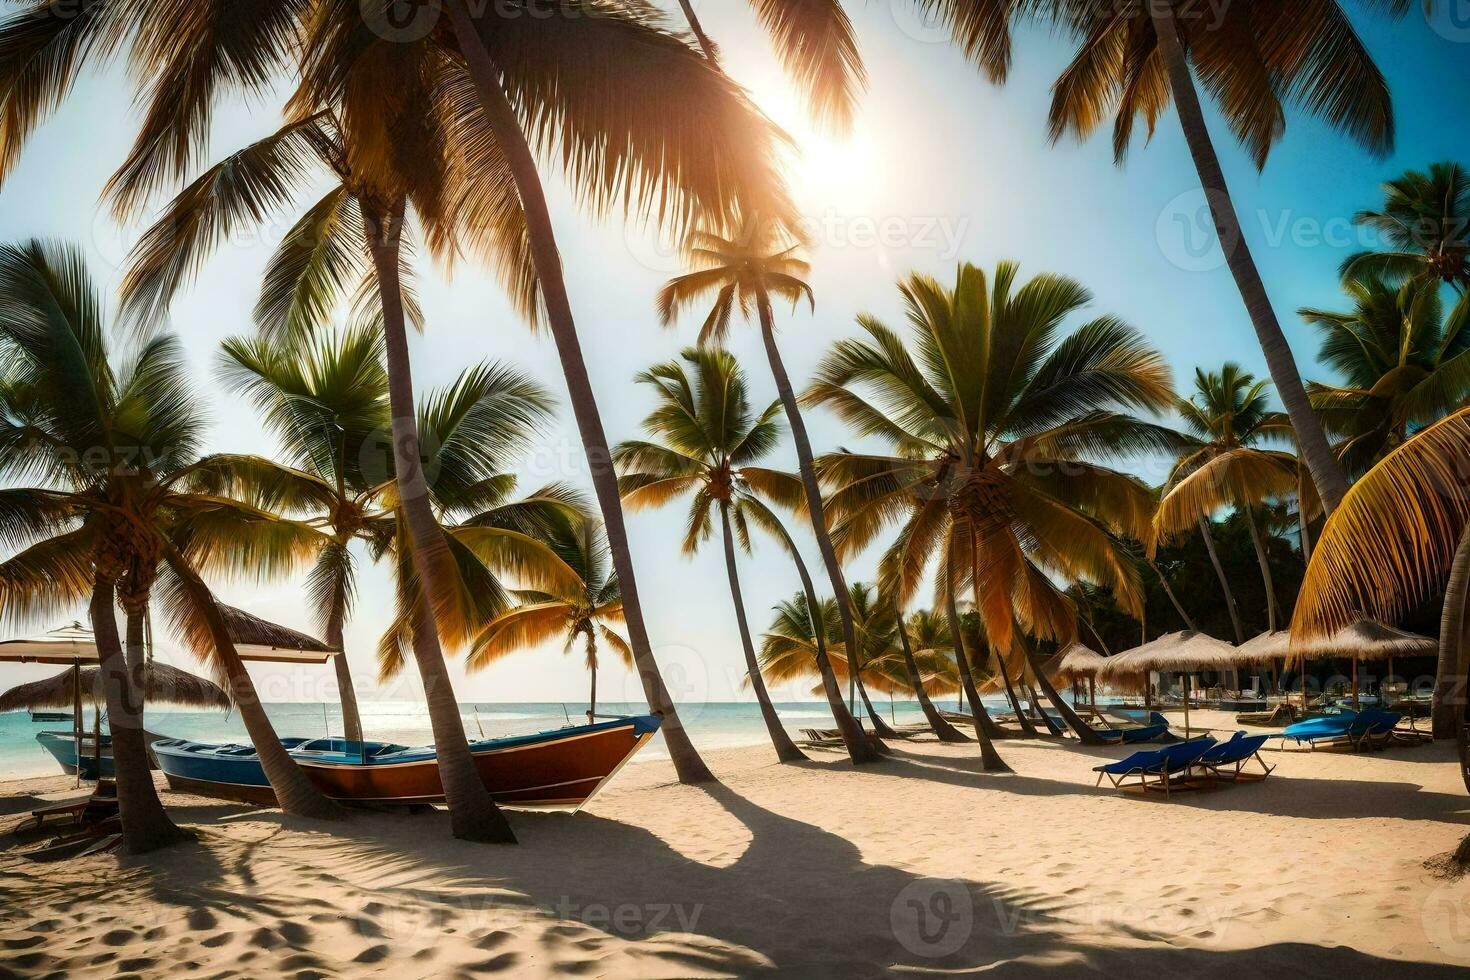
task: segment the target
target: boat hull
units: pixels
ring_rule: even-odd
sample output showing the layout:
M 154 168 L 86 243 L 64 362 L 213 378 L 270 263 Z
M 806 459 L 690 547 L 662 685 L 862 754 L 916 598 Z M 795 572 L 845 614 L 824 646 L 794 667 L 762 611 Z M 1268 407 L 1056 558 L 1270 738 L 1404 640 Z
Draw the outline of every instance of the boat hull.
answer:
M 578 809 L 657 732 L 658 719 L 639 717 L 527 736 L 471 743 L 471 754 L 482 781 L 498 804 L 509 807 Z M 442 804 L 445 798 L 434 751 L 367 743 L 365 761 L 362 746 L 337 739 L 283 740 L 294 760 L 327 798 L 376 806 Z M 171 787 L 182 792 L 272 806 L 277 802 L 253 749 L 247 746 L 214 746 L 165 740 L 152 746 Z
M 79 767 L 81 779 L 97 780 L 99 763 L 93 734 L 87 733 L 81 737 L 81 752 L 79 764 L 76 739 L 70 732 L 37 732 L 36 740 L 59 764 L 67 775 L 78 774 Z M 111 740 L 109 735 L 103 734 L 101 738 L 100 768 L 102 778 L 112 778 L 114 774 Z

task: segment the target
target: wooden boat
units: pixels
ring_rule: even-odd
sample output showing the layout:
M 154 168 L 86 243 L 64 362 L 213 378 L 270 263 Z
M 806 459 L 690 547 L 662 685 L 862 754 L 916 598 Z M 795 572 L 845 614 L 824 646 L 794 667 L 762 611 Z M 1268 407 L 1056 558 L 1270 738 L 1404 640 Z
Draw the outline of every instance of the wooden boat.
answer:
M 80 749 L 80 776 L 84 779 L 93 780 L 98 778 L 99 755 L 93 733 L 84 731 L 79 738 L 71 731 L 44 731 L 36 734 L 36 741 L 57 760 L 64 772 L 70 775 L 79 774 L 78 749 Z M 114 774 L 111 736 L 105 733 L 100 736 L 100 762 L 102 778 L 112 778 Z
M 578 810 L 657 732 L 661 720 L 651 716 L 639 716 L 527 735 L 471 742 L 469 747 L 482 780 L 498 804 L 514 807 Z M 338 800 L 378 805 L 443 804 L 444 798 L 435 750 L 371 741 L 360 743 L 339 738 L 282 739 L 282 744 L 326 797 Z M 277 803 L 253 746 L 204 744 L 166 738 L 151 745 L 171 788 L 200 795 L 265 805 Z
M 65 723 L 72 720 L 72 716 L 70 712 L 37 710 L 31 710 L 29 713 L 30 720 L 34 723 Z

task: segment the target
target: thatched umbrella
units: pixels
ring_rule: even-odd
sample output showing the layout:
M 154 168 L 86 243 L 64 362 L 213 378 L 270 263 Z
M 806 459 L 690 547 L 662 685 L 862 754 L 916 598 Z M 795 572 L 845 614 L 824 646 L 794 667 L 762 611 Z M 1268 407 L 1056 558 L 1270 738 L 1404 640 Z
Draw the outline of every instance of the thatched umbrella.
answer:
M 1150 671 L 1181 672 L 1186 675 L 1184 690 L 1185 738 L 1189 737 L 1189 676 L 1197 672 L 1228 670 L 1236 664 L 1237 649 L 1228 643 L 1203 633 L 1186 630 L 1166 635 L 1142 646 L 1107 659 L 1105 664 L 1098 674 L 1099 679 L 1110 681 L 1142 676 L 1146 678 Z
M 101 661 L 92 633 L 78 621 L 67 626 L 52 630 L 39 636 L 0 641 L 0 661 L 8 662 L 70 665 L 72 669 L 63 673 L 61 677 L 70 679 L 68 699 L 59 706 L 71 705 L 73 711 L 74 747 L 79 760 L 81 753 L 82 717 L 80 673 L 82 664 L 95 664 Z
M 1109 658 L 1103 656 L 1080 642 L 1075 642 L 1059 653 L 1057 660 L 1056 677 L 1064 682 L 1074 683 L 1085 678 L 1089 685 L 1089 702 L 1095 710 L 1096 681 L 1099 673 L 1106 664 Z
M 100 667 L 88 667 L 68 670 L 48 678 L 19 685 L 0 694 L 0 712 L 15 710 L 74 706 L 85 691 L 94 707 L 105 703 Z M 225 692 L 213 682 L 166 664 L 148 661 L 139 680 L 145 701 L 208 708 L 227 708 L 230 702 Z
M 1353 661 L 1352 678 L 1352 702 L 1355 710 L 1359 707 L 1358 664 L 1360 659 L 1380 660 L 1387 659 L 1392 673 L 1392 659 L 1396 656 L 1417 656 L 1435 654 L 1438 649 L 1438 641 L 1433 638 L 1401 630 L 1371 619 L 1362 619 L 1329 636 L 1294 644 L 1292 650 L 1304 659 L 1323 659 L 1350 655 Z
M 341 650 L 312 636 L 262 619 L 240 609 L 219 603 L 218 607 L 224 619 L 231 638 L 241 659 L 250 662 L 304 663 L 324 664 Z

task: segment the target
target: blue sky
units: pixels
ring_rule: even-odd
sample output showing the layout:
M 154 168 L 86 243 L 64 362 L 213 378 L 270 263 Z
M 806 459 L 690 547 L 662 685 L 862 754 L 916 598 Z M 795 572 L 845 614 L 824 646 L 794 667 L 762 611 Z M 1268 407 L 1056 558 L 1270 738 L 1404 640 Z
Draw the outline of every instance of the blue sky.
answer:
M 1107 132 L 1084 145 L 1048 143 L 1045 122 L 1049 86 L 1068 57 L 1066 47 L 1041 30 L 1022 30 L 1012 80 L 1001 90 L 990 85 L 904 0 L 849 2 L 871 78 L 854 133 L 844 141 L 812 132 L 745 4 L 730 0 L 696 3 L 706 29 L 722 45 L 724 65 L 808 151 L 792 172 L 793 187 L 815 233 L 812 281 L 818 308 L 782 317 L 782 343 L 792 375 L 803 380 L 832 341 L 852 332 L 854 314 L 868 311 L 897 324 L 901 315 L 894 280 L 912 270 L 949 278 L 957 261 L 1019 260 L 1024 274 L 1048 271 L 1073 275 L 1095 292 L 1092 314 L 1116 314 L 1148 333 L 1185 383 L 1195 367 L 1235 359 L 1264 374 L 1264 364 L 1230 277 L 1205 231 L 1200 190 L 1173 115 L 1165 116 L 1151 145 L 1137 145 L 1125 169 L 1114 166 Z M 1453 0 L 1431 21 L 1417 14 L 1395 24 L 1347 5 L 1392 85 L 1399 128 L 1395 153 L 1379 160 L 1300 112 L 1291 114 L 1285 139 L 1260 174 L 1215 121 L 1213 128 L 1249 238 L 1273 301 L 1307 376 L 1317 376 L 1314 339 L 1293 313 L 1300 305 L 1333 306 L 1340 301 L 1335 272 L 1344 255 L 1370 245 L 1350 217 L 1377 202 L 1379 182 L 1436 160 L 1470 158 L 1470 0 Z M 574 309 L 610 439 L 635 438 L 650 402 L 630 378 L 693 340 L 694 322 L 673 333 L 657 326 L 652 297 L 678 261 L 643 229 L 582 218 L 549 171 L 547 177 Z M 7 241 L 39 236 L 80 241 L 110 289 L 138 228 L 117 228 L 97 198 L 130 143 L 136 122 L 125 73 L 114 69 L 85 76 L 67 105 L 37 134 L 0 194 L 0 235 Z M 718 548 L 687 562 L 678 552 L 683 512 L 630 515 L 634 554 L 656 653 L 668 668 L 676 696 L 719 700 L 740 696 L 742 663 Z M 461 264 L 451 281 L 426 268 L 420 279 L 429 330 L 412 344 L 419 390 L 442 383 L 481 358 L 512 362 L 563 392 L 551 340 L 529 334 L 479 268 Z M 221 338 L 248 331 L 256 287 L 273 243 L 296 216 L 287 215 L 260 240 L 225 247 L 176 306 L 173 317 L 211 404 L 213 448 L 271 454 L 274 447 L 248 408 L 217 392 L 212 369 Z M 522 654 L 457 684 L 462 700 L 579 700 L 586 697 L 581 660 L 556 648 Z M 365 697 L 414 698 L 412 686 L 370 690 L 375 639 L 388 621 L 386 577 L 366 574 L 347 646 Z M 555 479 L 585 482 L 584 460 L 568 412 L 523 465 L 525 490 Z M 758 634 L 773 604 L 796 590 L 795 576 L 772 547 L 742 561 L 747 606 Z M 310 629 L 297 582 L 223 582 L 216 585 L 225 600 L 292 625 Z M 212 135 L 215 156 L 275 129 L 278 101 L 263 99 L 223 106 Z M 267 700 L 321 700 L 335 696 L 327 671 L 254 667 Z M 760 399 L 775 397 L 754 331 L 743 330 L 732 341 Z M 638 681 L 611 667 L 599 685 L 604 699 L 640 699 Z M 852 442 L 832 419 L 816 413 L 809 421 L 817 451 Z M 37 668 L 0 667 L 0 686 L 37 676 Z M 872 554 L 853 562 L 850 578 L 871 576 Z M 1150 465 L 1140 474 L 1155 483 L 1165 475 Z M 160 654 L 188 664 L 163 641 Z M 795 466 L 785 447 L 773 461 Z

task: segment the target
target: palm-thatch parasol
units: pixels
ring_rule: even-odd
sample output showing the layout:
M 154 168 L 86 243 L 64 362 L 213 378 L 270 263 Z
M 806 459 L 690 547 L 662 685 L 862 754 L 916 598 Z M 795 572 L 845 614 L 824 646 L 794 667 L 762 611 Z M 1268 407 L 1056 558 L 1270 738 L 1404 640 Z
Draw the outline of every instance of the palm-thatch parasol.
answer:
M 1060 652 L 1056 660 L 1056 677 L 1066 683 L 1075 683 L 1085 678 L 1089 685 L 1089 703 L 1096 709 L 1096 681 L 1099 673 L 1109 660 L 1083 643 L 1074 642 Z
M 82 692 L 86 692 L 94 706 L 106 703 L 99 666 L 65 671 L 51 677 L 19 685 L 0 694 L 0 712 L 16 710 L 74 706 Z M 144 666 L 140 681 L 144 698 L 149 702 L 208 708 L 228 708 L 230 701 L 224 690 L 210 681 L 166 664 L 151 661 Z
M 1304 660 L 1351 656 L 1353 661 L 1352 678 L 1352 702 L 1355 710 L 1359 707 L 1358 664 L 1360 659 L 1389 660 L 1392 673 L 1392 659 L 1397 656 L 1419 656 L 1437 653 L 1439 644 L 1435 639 L 1388 626 L 1376 620 L 1362 619 L 1326 637 L 1294 643 L 1291 649 Z
M 1228 643 L 1203 633 L 1187 630 L 1166 635 L 1139 647 L 1107 659 L 1098 676 L 1106 681 L 1147 675 L 1150 671 L 1181 672 L 1188 676 L 1197 672 L 1228 670 L 1237 663 L 1237 649 Z M 1184 687 L 1185 738 L 1189 737 L 1189 682 L 1187 678 Z
M 38 637 L 20 638 L 0 642 L 0 661 L 24 663 L 65 664 L 72 668 L 59 676 L 70 679 L 68 700 L 60 706 L 72 706 L 75 750 L 80 759 L 82 727 L 81 686 L 78 681 L 82 664 L 97 664 L 100 659 L 91 631 L 77 621 L 67 626 L 52 630 Z
M 253 662 L 306 663 L 324 664 L 341 650 L 307 634 L 267 621 L 234 607 L 217 603 L 241 660 Z

